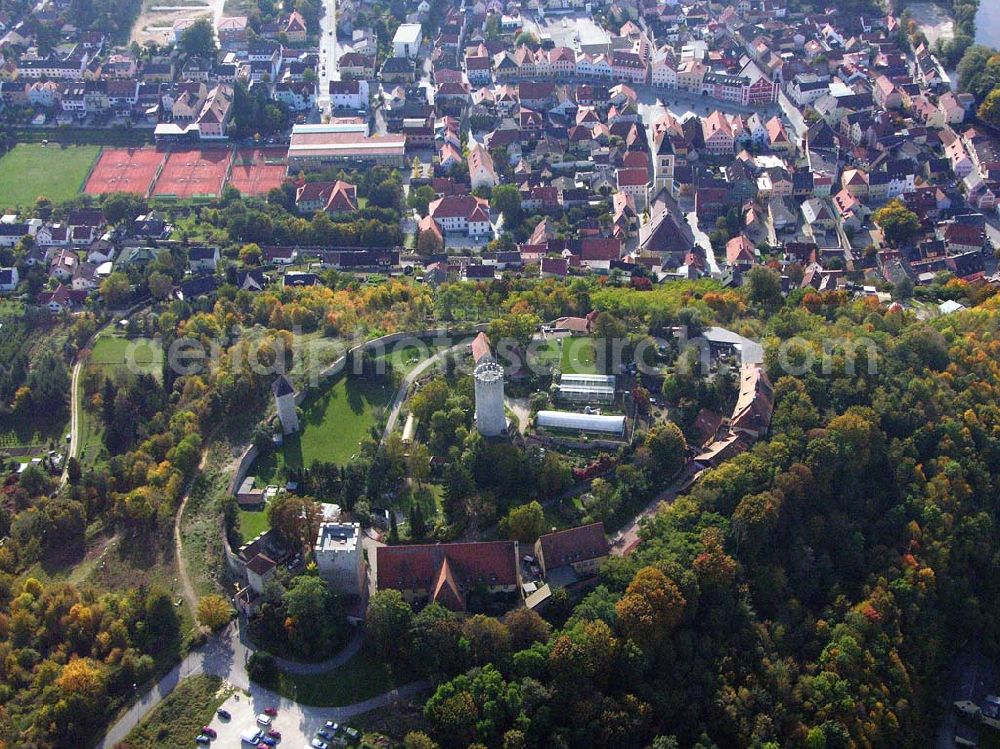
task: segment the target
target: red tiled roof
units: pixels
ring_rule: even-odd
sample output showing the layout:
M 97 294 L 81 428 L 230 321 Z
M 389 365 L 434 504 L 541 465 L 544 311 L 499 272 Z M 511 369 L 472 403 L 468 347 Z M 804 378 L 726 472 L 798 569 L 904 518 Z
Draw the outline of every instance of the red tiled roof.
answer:
M 620 186 L 640 186 L 648 184 L 648 170 L 644 167 L 640 168 L 631 168 L 619 169 L 617 172 L 617 184 Z
M 511 541 L 495 541 L 424 545 L 378 547 L 377 552 L 377 584 L 379 589 L 415 590 L 426 589 L 434 596 L 442 591 L 442 605 L 454 604 L 453 595 L 480 585 L 497 586 L 510 586 L 518 584 L 516 553 L 516 544 Z
M 490 355 L 491 351 L 490 346 L 490 341 L 484 332 L 480 332 L 471 343 L 471 350 L 474 361 L 478 363 L 483 356 Z
M 603 238 L 594 237 L 592 238 L 586 238 L 581 241 L 581 259 L 584 261 L 608 261 L 621 259 L 621 244 L 620 240 L 612 238 L 607 239 Z
M 540 537 L 541 552 L 547 570 L 609 555 L 609 545 L 605 535 L 603 523 L 599 522 L 593 524 L 554 532 Z

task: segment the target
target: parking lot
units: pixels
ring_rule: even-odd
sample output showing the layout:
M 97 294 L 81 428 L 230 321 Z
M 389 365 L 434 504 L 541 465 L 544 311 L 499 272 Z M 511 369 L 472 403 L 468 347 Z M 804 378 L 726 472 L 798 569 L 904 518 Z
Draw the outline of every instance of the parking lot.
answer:
M 281 739 L 277 741 L 277 747 L 284 749 L 308 749 L 318 730 L 323 729 L 326 721 L 334 719 L 335 709 L 329 709 L 330 715 L 323 715 L 321 708 L 305 708 L 285 700 L 267 702 L 263 699 L 237 692 L 224 703 L 222 708 L 231 714 L 231 719 L 227 721 L 216 715 L 208 726 L 217 732 L 217 738 L 211 742 L 211 746 L 221 749 L 248 749 L 252 745 L 242 742 L 241 735 L 245 732 L 259 729 L 265 732 L 271 728 L 281 733 Z M 278 708 L 270 726 L 264 727 L 257 724 L 256 717 L 270 707 Z M 347 745 L 345 737 L 340 734 L 341 743 L 331 742 L 331 747 Z

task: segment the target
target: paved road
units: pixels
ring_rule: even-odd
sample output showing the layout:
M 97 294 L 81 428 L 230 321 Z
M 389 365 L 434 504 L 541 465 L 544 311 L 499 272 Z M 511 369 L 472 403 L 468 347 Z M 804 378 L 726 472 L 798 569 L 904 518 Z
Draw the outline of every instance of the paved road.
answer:
M 96 749 L 111 749 L 125 738 L 133 728 L 186 678 L 200 674 L 218 676 L 226 682 L 250 694 L 252 701 L 265 705 L 277 706 L 282 712 L 298 712 L 303 724 L 315 724 L 316 729 L 326 720 L 344 720 L 409 698 L 431 687 L 428 681 L 418 681 L 360 702 L 340 707 L 313 707 L 298 704 L 250 681 L 246 669 L 246 663 L 252 651 L 240 637 L 235 622 L 200 649 L 189 654 L 138 701 L 111 727 Z M 297 673 L 313 673 L 312 668 L 325 666 L 320 673 L 342 665 L 356 653 L 363 639 L 362 635 L 356 635 L 344 650 L 325 664 L 292 664 Z
M 70 403 L 71 417 L 69 449 L 60 481 L 60 489 L 68 480 L 68 463 L 70 458 L 77 458 L 79 450 L 79 422 L 78 413 L 81 406 L 79 395 L 79 378 L 84 363 L 82 358 L 78 356 L 73 367 L 71 381 L 71 398 Z
M 700 476 L 700 471 L 696 470 L 693 462 L 689 462 L 680 474 L 670 486 L 660 492 L 633 520 L 630 524 L 622 528 L 612 539 L 611 554 L 618 556 L 627 556 L 639 542 L 639 537 L 638 533 L 643 519 L 655 514 L 663 503 L 671 504 L 680 492 L 688 488 Z
M 330 103 L 329 90 L 329 81 L 334 80 L 339 80 L 340 76 L 337 65 L 339 57 L 338 52 L 336 24 L 336 0 L 325 0 L 324 5 L 325 11 L 320 20 L 320 38 L 319 42 L 320 58 L 320 69 L 318 77 L 319 93 L 317 103 L 324 112 L 328 112 Z

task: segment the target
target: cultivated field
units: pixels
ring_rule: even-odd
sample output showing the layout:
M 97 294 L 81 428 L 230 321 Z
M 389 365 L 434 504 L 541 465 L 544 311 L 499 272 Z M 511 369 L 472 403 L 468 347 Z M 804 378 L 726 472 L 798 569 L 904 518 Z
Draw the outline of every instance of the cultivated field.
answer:
M 98 146 L 62 146 L 55 144 L 18 144 L 0 159 L 0 207 L 11 208 L 33 204 L 39 196 L 44 196 L 55 202 L 69 200 L 78 194 L 100 150 Z

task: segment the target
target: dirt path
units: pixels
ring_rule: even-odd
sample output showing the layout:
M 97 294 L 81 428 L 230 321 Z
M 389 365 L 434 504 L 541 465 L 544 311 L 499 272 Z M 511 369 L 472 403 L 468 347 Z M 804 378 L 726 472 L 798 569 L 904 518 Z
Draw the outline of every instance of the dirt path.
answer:
M 181 532 L 182 520 L 194 481 L 204 468 L 208 457 L 208 449 L 202 451 L 201 459 L 195 473 L 189 482 L 179 508 L 175 517 L 174 530 L 174 547 L 182 595 L 188 604 L 193 616 L 197 617 L 198 596 L 189 575 L 183 553 L 183 545 Z

